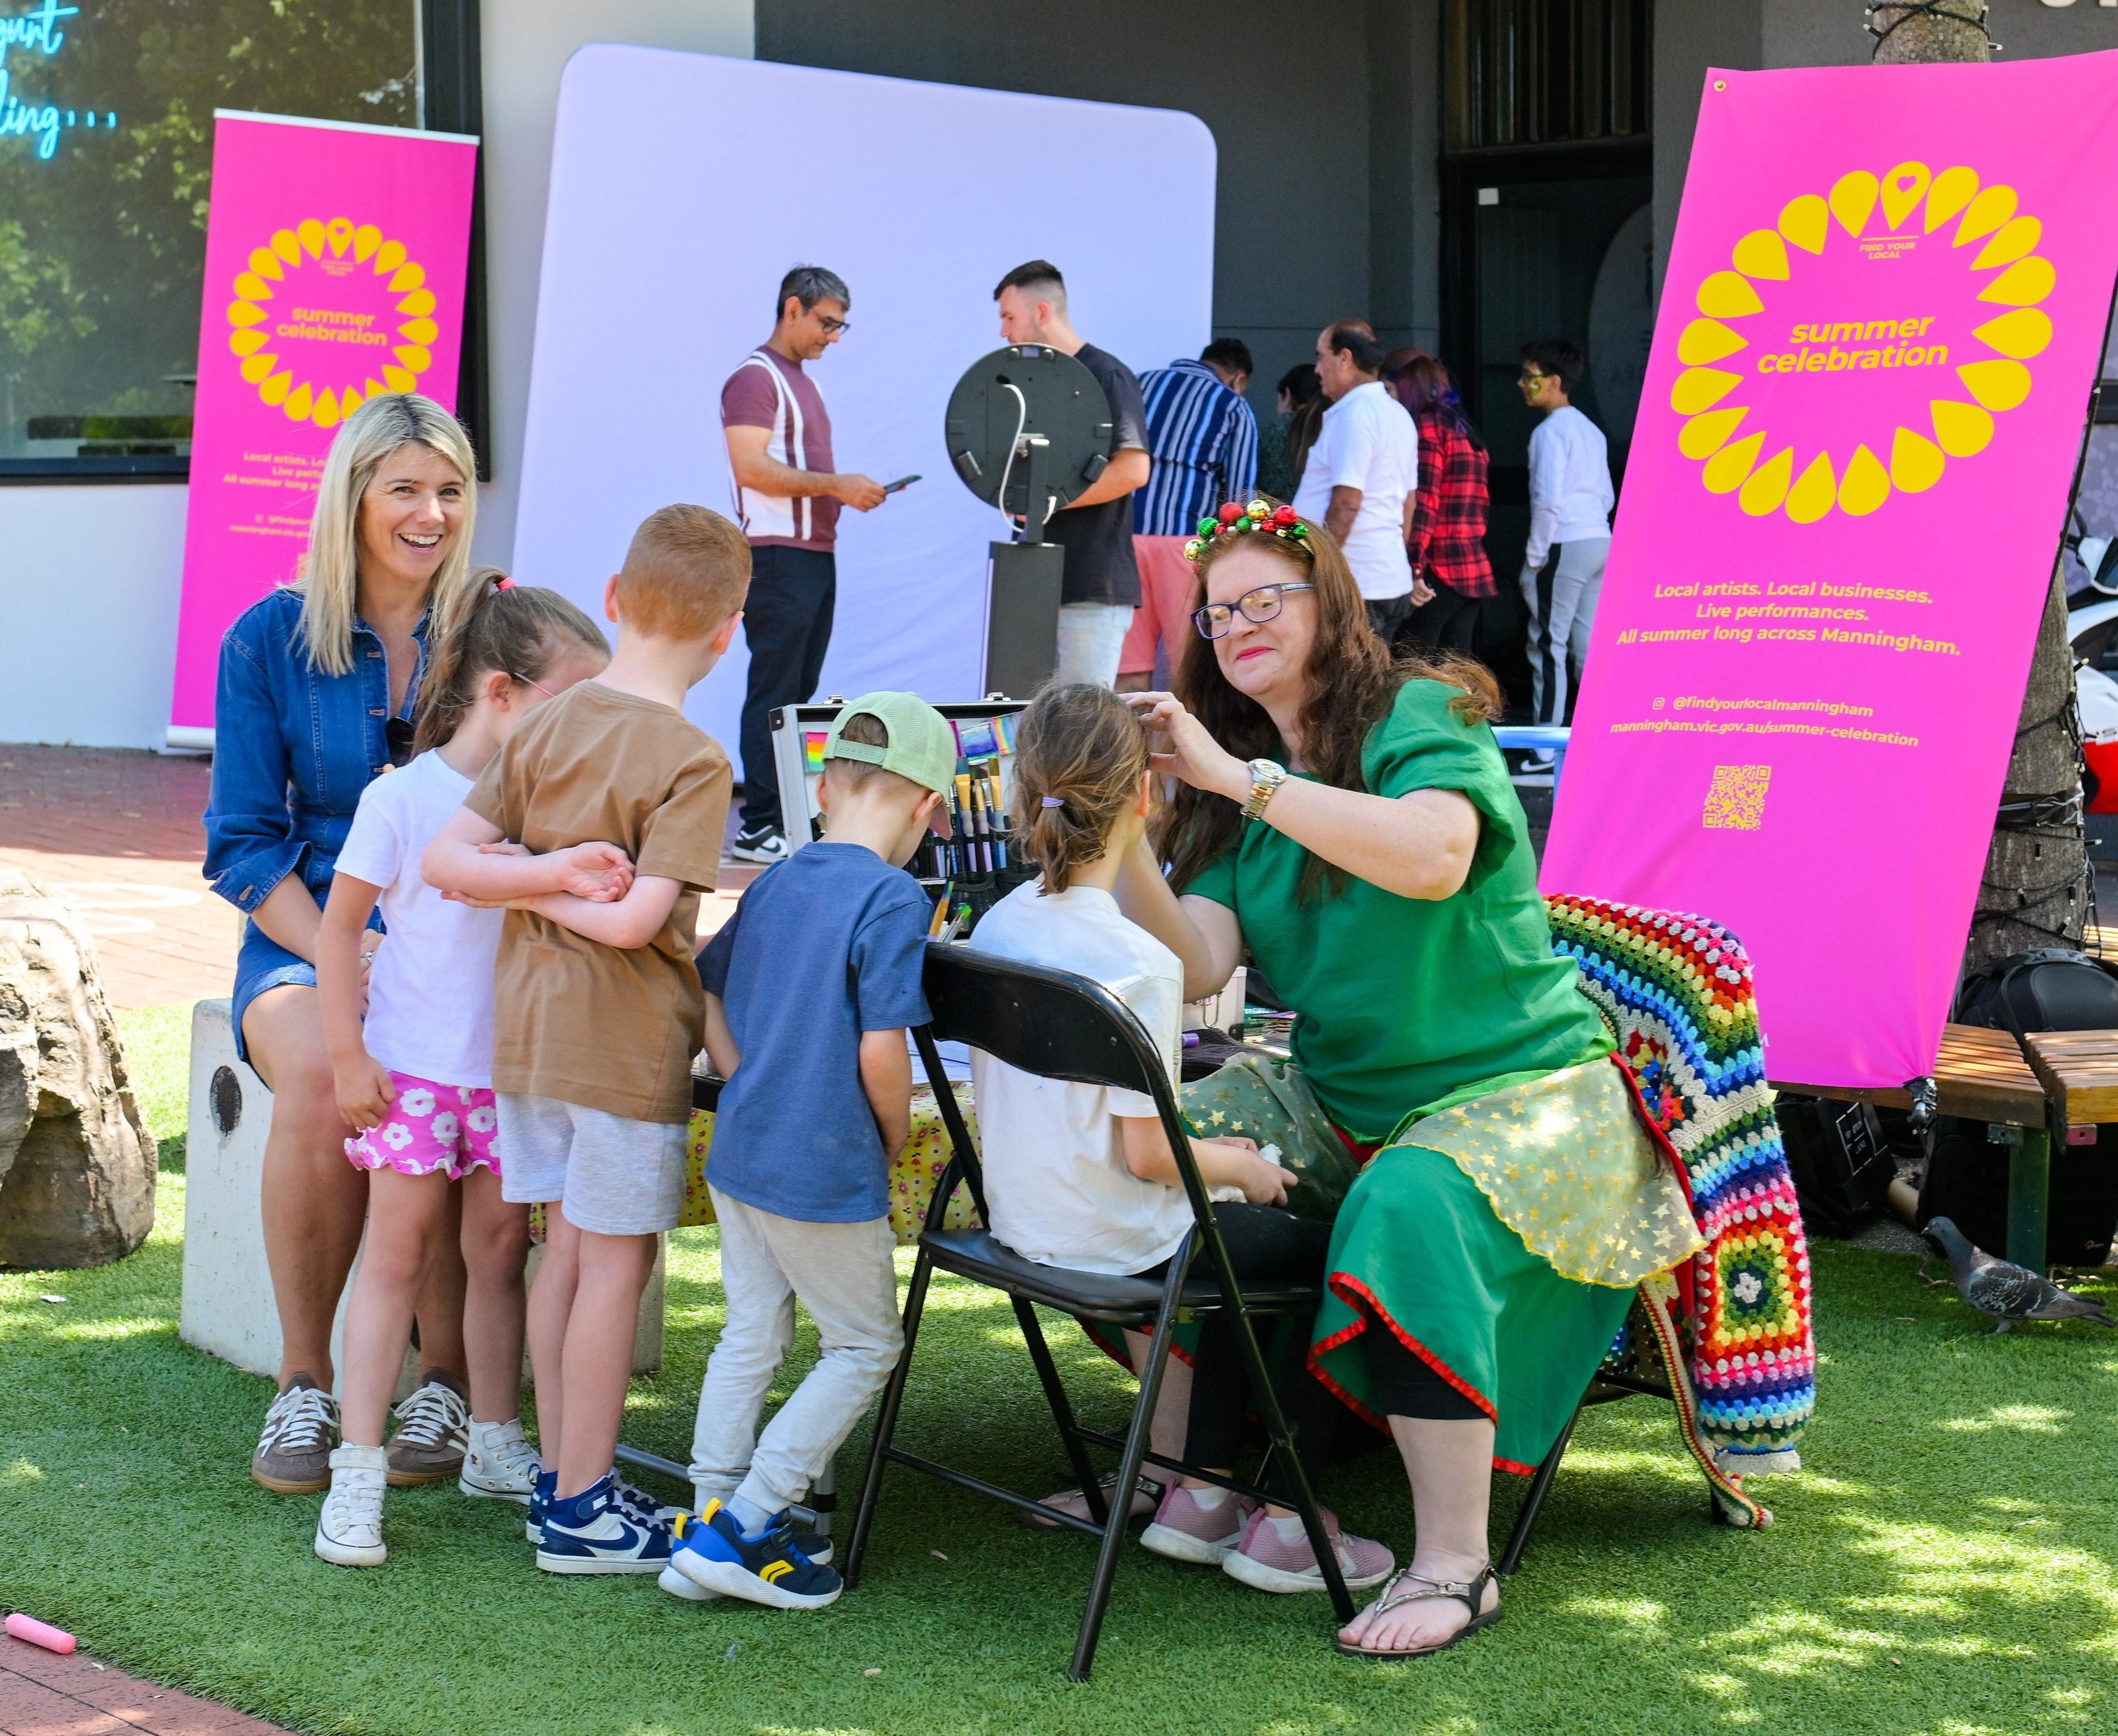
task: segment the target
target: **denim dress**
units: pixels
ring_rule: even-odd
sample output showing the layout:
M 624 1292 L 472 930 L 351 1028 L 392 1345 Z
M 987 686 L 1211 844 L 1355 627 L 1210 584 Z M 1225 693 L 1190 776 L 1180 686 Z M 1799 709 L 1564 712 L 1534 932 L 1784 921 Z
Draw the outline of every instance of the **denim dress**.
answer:
M 409 758 L 409 724 L 425 663 L 427 618 L 415 630 L 419 659 L 397 719 L 391 716 L 388 666 L 381 637 L 356 616 L 352 634 L 353 668 L 345 676 L 327 675 L 312 663 L 299 635 L 300 593 L 280 588 L 245 611 L 224 636 L 218 676 L 212 783 L 204 821 L 207 843 L 203 871 L 215 892 L 251 916 L 287 875 L 297 874 L 321 907 L 362 792 L 372 778 Z M 238 958 L 231 1011 L 237 1049 L 247 1061 L 242 1022 L 250 1001 L 269 989 L 288 984 L 315 985 L 315 967 L 271 940 L 254 921 L 247 921 Z M 400 744 L 394 752 L 390 738 L 394 721 Z

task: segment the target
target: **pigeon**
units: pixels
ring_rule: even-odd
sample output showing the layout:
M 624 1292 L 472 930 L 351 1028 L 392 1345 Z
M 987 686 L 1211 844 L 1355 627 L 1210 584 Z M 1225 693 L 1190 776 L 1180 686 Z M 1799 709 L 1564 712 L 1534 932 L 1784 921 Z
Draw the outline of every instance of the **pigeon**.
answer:
M 2014 1321 L 2085 1319 L 2106 1326 L 2118 1326 L 2100 1303 L 2076 1295 L 2037 1273 L 1990 1254 L 1975 1247 L 1949 1218 L 1938 1216 L 1929 1221 L 1921 1233 L 1947 1259 L 1955 1288 L 1968 1306 L 1999 1321 L 1996 1332 L 2008 1332 Z

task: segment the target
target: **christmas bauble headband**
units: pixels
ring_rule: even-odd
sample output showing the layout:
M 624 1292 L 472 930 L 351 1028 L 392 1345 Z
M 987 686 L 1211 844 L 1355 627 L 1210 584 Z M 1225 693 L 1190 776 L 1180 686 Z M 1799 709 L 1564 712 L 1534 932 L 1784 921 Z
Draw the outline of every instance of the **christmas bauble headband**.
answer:
M 1216 515 L 1200 520 L 1195 535 L 1185 543 L 1185 556 L 1195 564 L 1216 539 L 1251 531 L 1264 531 L 1290 541 L 1305 542 L 1310 530 L 1292 506 L 1282 505 L 1275 508 L 1263 500 L 1253 500 L 1246 506 L 1233 501 L 1221 506 Z

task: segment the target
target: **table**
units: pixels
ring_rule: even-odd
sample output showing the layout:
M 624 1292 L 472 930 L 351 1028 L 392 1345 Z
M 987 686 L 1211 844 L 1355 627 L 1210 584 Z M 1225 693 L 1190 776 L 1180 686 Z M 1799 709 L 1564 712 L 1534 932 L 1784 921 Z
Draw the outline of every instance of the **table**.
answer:
M 2045 1270 L 2051 1147 L 2051 1110 L 2046 1085 L 2008 1032 L 1980 1027 L 1945 1024 L 1935 1069 L 1940 1113 L 2019 1129 L 2009 1161 L 2006 1258 L 2033 1271 Z M 1912 1094 L 1904 1087 L 1861 1088 L 1773 1081 L 1773 1088 L 1810 1096 L 1903 1109 L 1912 1107 Z M 2118 1094 L 2118 1060 L 2109 1067 L 2110 1089 Z M 2118 1040 L 2106 1033 L 2106 1046 Z

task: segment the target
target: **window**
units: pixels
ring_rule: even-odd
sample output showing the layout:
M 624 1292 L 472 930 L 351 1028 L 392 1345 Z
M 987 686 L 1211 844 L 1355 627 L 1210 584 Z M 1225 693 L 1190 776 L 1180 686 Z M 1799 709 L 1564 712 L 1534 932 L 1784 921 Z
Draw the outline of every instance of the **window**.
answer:
M 421 125 L 426 72 L 421 0 L 0 0 L 0 474 L 25 477 L 185 473 L 197 362 L 214 109 L 226 108 L 405 127 Z
M 1649 131 L 1649 95 L 1652 30 L 1651 0 L 1445 0 L 1444 53 L 1445 141 L 1450 151 L 1642 136 Z

